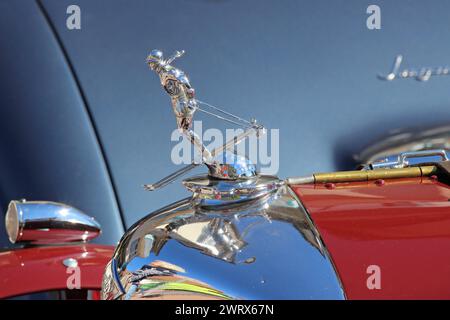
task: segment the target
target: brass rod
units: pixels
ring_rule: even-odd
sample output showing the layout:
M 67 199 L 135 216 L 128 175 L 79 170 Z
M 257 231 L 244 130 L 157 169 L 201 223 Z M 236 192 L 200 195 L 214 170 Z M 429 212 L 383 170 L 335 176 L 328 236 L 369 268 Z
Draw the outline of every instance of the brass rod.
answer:
M 409 178 L 415 177 L 428 176 L 437 173 L 437 166 L 419 166 L 417 167 L 413 167 L 393 169 L 360 170 L 356 171 L 342 171 L 326 173 L 317 173 L 313 175 L 315 183 L 332 183 L 347 182 L 366 181 L 382 179 Z

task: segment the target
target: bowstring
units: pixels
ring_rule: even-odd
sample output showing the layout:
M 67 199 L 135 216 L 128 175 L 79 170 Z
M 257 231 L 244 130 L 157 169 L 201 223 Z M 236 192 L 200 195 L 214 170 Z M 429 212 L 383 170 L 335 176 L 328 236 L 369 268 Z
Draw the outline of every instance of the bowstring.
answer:
M 209 104 L 209 103 L 198 100 L 196 100 L 200 105 L 208 107 L 232 118 L 232 119 L 214 113 L 198 107 L 198 110 L 205 113 L 218 118 L 225 121 L 235 124 L 244 128 L 255 128 L 255 124 L 249 121 L 231 113 L 224 110 L 216 106 Z M 231 120 L 234 119 L 236 120 Z
M 264 127 L 260 125 L 256 124 L 256 122 L 252 122 L 226 111 L 216 106 L 210 104 L 206 102 L 202 101 L 196 99 L 197 104 L 205 106 L 218 112 L 224 114 L 222 115 L 218 114 L 204 109 L 198 106 L 195 109 L 199 111 L 227 122 L 232 123 L 238 126 L 247 130 L 251 129 L 258 130 Z M 234 154 L 239 155 L 236 149 L 234 144 L 232 149 L 228 147 L 225 149 L 230 151 Z M 222 116 L 224 115 L 229 117 Z
M 197 110 L 199 111 L 215 117 L 224 121 L 226 121 L 237 125 L 243 128 L 248 129 L 252 129 L 253 127 L 254 126 L 244 125 L 241 123 L 224 117 L 211 112 L 210 112 L 198 107 Z

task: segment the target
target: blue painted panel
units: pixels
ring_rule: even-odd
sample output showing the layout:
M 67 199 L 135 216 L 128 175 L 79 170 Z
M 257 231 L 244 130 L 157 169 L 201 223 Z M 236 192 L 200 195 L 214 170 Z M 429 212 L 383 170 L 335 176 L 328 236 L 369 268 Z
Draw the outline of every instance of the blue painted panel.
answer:
M 177 168 L 170 160 L 171 143 L 170 136 L 175 124 L 168 98 L 161 88 L 155 75 L 145 66 L 144 59 L 151 48 L 159 48 L 167 52 L 184 48 L 188 53 L 176 64 L 189 74 L 199 99 L 219 105 L 245 117 L 254 116 L 270 128 L 280 128 L 280 176 L 304 175 L 310 172 L 349 168 L 355 164 L 350 157 L 363 146 L 391 130 L 407 126 L 450 122 L 449 103 L 450 77 L 434 78 L 425 83 L 409 80 L 384 82 L 377 79 L 376 74 L 388 72 L 397 53 L 405 55 L 405 66 L 434 66 L 450 64 L 449 20 L 450 2 L 445 0 L 425 1 L 376 1 L 382 12 L 382 30 L 371 31 L 366 28 L 366 8 L 371 2 L 356 0 L 312 0 L 296 1 L 224 0 L 220 1 L 144 0 L 120 1 L 78 0 L 82 16 L 82 29 L 71 31 L 66 28 L 66 9 L 72 0 L 45 0 L 45 4 L 79 76 L 109 161 L 128 226 L 148 212 L 188 194 L 177 183 L 155 193 L 145 192 L 140 185 L 155 181 Z
M 123 230 L 121 219 L 107 170 L 89 118 L 77 87 L 60 49 L 36 2 L 32 1 L 1 1 L 0 6 L 0 175 L 0 206 L 3 213 L 11 199 L 48 200 L 63 202 L 74 206 L 95 217 L 103 227 L 103 234 L 97 242 L 114 244 L 122 234 Z M 0 222 L 0 233 L 1 245 L 5 244 L 4 224 Z

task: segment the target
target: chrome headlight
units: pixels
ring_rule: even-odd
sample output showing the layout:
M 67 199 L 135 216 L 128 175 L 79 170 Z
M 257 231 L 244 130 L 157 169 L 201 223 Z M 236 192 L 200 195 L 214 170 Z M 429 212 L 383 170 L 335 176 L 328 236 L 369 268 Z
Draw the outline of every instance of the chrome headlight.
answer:
M 8 207 L 5 219 L 6 230 L 10 241 L 14 243 L 22 242 L 36 244 L 53 244 L 73 242 L 86 242 L 98 236 L 101 231 L 100 225 L 93 218 L 70 206 L 61 203 L 38 201 L 11 201 Z

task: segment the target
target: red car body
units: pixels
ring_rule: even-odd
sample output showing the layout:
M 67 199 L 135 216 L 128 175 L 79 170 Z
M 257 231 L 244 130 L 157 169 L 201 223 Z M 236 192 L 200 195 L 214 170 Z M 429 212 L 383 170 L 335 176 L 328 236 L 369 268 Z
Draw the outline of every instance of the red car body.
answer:
M 98 300 L 101 287 L 102 276 L 106 265 L 113 253 L 114 248 L 109 246 L 90 244 L 74 245 L 38 247 L 5 251 L 0 252 L 0 273 L 2 276 L 0 282 L 0 298 L 6 298 L 25 295 L 33 293 L 57 290 L 66 290 L 68 279 L 75 272 L 64 265 L 63 260 L 70 258 L 77 260 L 79 269 L 80 281 L 80 289 L 91 290 L 95 293 L 91 297 Z
M 358 183 L 343 183 L 331 185 L 310 185 L 292 186 L 311 216 L 331 256 L 342 282 L 348 299 L 450 299 L 450 209 L 450 187 L 433 178 L 419 178 L 396 179 Z M 367 282 L 371 274 L 369 266 L 380 267 L 380 289 L 369 289 Z

